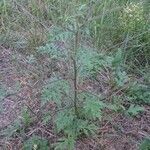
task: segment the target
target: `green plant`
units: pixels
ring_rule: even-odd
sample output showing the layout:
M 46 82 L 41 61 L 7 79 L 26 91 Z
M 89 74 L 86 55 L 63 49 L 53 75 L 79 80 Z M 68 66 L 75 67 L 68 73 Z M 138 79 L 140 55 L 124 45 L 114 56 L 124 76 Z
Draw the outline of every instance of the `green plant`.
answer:
M 145 138 L 147 139 L 144 139 L 140 145 L 139 150 L 150 150 L 150 139 L 149 138 Z
M 68 79 L 64 79 L 60 76 L 59 78 L 57 77 L 52 78 L 52 80 L 48 85 L 43 88 L 42 95 L 42 103 L 44 106 L 47 102 L 51 101 L 55 102 L 60 110 L 61 111 L 56 114 L 55 119 L 56 129 L 58 133 L 62 131 L 66 137 L 60 144 L 56 146 L 56 150 L 57 148 L 62 147 L 63 149 L 62 143 L 69 149 L 73 149 L 75 141 L 77 138 L 84 134 L 86 135 L 90 135 L 96 130 L 96 126 L 92 123 L 92 120 L 100 119 L 101 117 L 101 111 L 104 107 L 103 106 L 101 101 L 100 103 L 100 98 L 89 93 L 84 91 L 80 91 L 77 87 L 78 86 L 83 82 L 85 81 L 85 79 L 90 77 L 93 73 L 95 65 L 95 60 L 93 60 L 94 55 L 89 54 L 85 49 L 77 49 L 76 51 L 76 55 L 73 57 L 66 54 L 67 56 L 63 56 L 65 53 L 58 52 L 54 50 L 56 49 L 51 48 L 50 50 L 50 43 L 48 47 L 49 48 L 45 47 L 40 48 L 40 52 L 47 50 L 51 53 L 51 57 L 52 59 L 56 59 L 61 58 L 61 60 L 66 62 L 67 65 L 67 61 L 72 61 L 72 64 Z M 98 57 L 99 56 L 96 52 L 92 53 L 94 54 Z M 84 53 L 80 56 L 79 54 L 80 52 Z M 74 75 L 74 78 L 69 78 Z M 73 55 L 75 54 L 70 54 Z
M 20 120 L 16 119 L 13 123 L 13 124 L 8 125 L 8 127 L 0 132 L 1 137 L 2 136 L 6 136 L 5 137 L 9 138 L 13 136 L 17 136 L 20 135 L 21 131 L 22 132 L 21 124 Z
M 91 46 L 86 46 L 84 38 L 85 36 L 91 38 L 87 31 L 88 29 L 86 23 L 83 19 L 86 15 L 86 11 L 90 7 L 86 4 L 83 4 L 77 1 L 74 5 L 75 7 L 71 10 L 67 10 L 71 13 L 62 14 L 60 18 L 54 22 L 57 22 L 52 29 L 50 33 L 49 39 L 49 43 L 44 46 L 39 47 L 38 51 L 43 54 L 48 54 L 51 64 L 53 63 L 54 66 L 62 64 L 61 68 L 58 67 L 57 71 L 52 75 L 49 84 L 43 88 L 42 95 L 42 105 L 46 104 L 50 101 L 54 102 L 60 110 L 55 114 L 55 120 L 56 130 L 59 134 L 62 130 L 66 138 L 59 142 L 57 148 L 62 147 L 62 143 L 68 148 L 72 149 L 76 139 L 83 135 L 87 136 L 92 134 L 96 129 L 96 125 L 91 122 L 101 118 L 102 114 L 101 110 L 107 106 L 100 102 L 101 98 L 94 93 L 85 89 L 81 88 L 82 84 L 88 79 L 95 76 L 100 70 L 107 68 L 112 71 L 113 75 L 112 81 L 112 85 L 118 87 L 116 88 L 124 87 L 127 82 L 129 81 L 129 77 L 128 77 L 124 67 L 123 50 L 119 48 L 115 54 L 116 55 L 105 55 L 105 53 L 99 53 L 95 48 Z M 134 111 L 128 110 L 131 115 L 136 115 L 140 110 L 141 112 L 141 107 L 135 107 Z M 112 109 L 118 110 L 117 106 L 113 105 L 110 105 Z M 67 70 L 63 70 L 65 72 L 65 76 L 62 76 L 61 74 L 63 68 Z M 62 25 L 58 25 L 60 20 L 62 21 Z M 71 7 L 69 4 L 66 6 Z
M 33 136 L 31 137 L 27 140 L 24 142 L 23 146 L 23 150 L 49 150 L 49 145 L 47 140 L 38 136 Z
M 22 115 L 22 120 L 25 126 L 25 127 L 29 126 L 32 121 L 31 115 L 30 114 L 27 108 L 23 108 Z
M 65 138 L 61 139 L 61 142 L 56 143 L 56 149 L 73 149 L 75 145 L 75 141 L 80 137 L 84 135 L 88 136 L 94 134 L 97 128 L 96 124 L 96 120 L 100 120 L 102 114 L 101 110 L 105 108 L 103 101 L 101 103 L 101 98 L 90 91 L 80 88 L 84 82 L 95 74 L 103 66 L 103 62 L 106 63 L 102 56 L 105 56 L 98 53 L 97 50 L 92 47 L 89 47 L 84 44 L 84 36 L 82 36 L 86 34 L 86 26 L 84 26 L 85 23 L 83 19 L 86 15 L 86 10 L 90 7 L 85 3 L 84 5 L 80 2 L 74 2 L 74 8 L 71 10 L 67 10 L 71 13 L 66 15 L 65 17 L 62 13 L 60 19 L 64 19 L 62 23 L 64 27 L 59 26 L 59 24 L 56 24 L 51 31 L 49 39 L 49 43 L 37 49 L 41 54 L 48 54 L 51 62 L 54 62 L 54 66 L 57 65 L 63 64 L 62 68 L 58 68 L 57 72 L 53 73 L 49 82 L 48 85 L 43 88 L 42 93 L 42 104 L 43 106 L 51 101 L 53 101 L 57 106 L 58 110 L 54 118 L 54 122 L 56 126 L 56 130 L 58 133 L 63 132 Z M 68 68 L 65 70 L 65 76 L 62 76 L 61 72 L 63 68 Z M 68 7 L 72 7 L 69 2 Z
M 135 116 L 140 112 L 144 111 L 144 107 L 139 107 L 141 106 L 131 104 L 127 111 L 126 112 L 128 115 Z
M 150 94 L 148 85 L 140 84 L 136 82 L 134 84 L 133 83 L 131 87 L 130 85 L 130 87 L 127 91 L 127 96 L 129 97 L 130 101 L 141 103 L 144 103 L 149 104 L 150 102 Z
M 0 85 L 0 103 L 3 102 L 3 98 L 6 96 L 6 92 L 2 85 Z M 0 107 L 0 113 L 3 112 L 3 108 L 1 104 Z
M 6 94 L 6 92 L 2 86 L 0 84 L 0 101 L 3 99 Z

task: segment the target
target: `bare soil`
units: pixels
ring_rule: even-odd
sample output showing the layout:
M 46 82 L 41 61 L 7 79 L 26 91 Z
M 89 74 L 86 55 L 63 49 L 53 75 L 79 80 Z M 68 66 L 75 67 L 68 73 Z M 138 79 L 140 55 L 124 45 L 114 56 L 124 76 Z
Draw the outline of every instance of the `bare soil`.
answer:
M 39 103 L 40 105 L 40 91 L 42 86 L 49 76 L 47 75 L 48 71 L 45 66 L 45 73 L 39 73 L 36 65 L 34 66 L 28 63 L 25 56 L 16 52 L 13 50 L 0 47 L 0 85 L 2 85 L 8 93 L 3 99 L 0 103 L 3 109 L 0 113 L 0 132 L 2 133 L 9 125 L 13 124 L 16 119 L 21 119 L 21 114 L 22 108 L 26 106 L 29 110 L 35 119 L 35 123 L 34 123 L 27 129 L 25 134 L 26 138 L 30 137 L 33 133 L 41 136 L 45 136 L 50 141 L 54 142 L 58 137 L 58 135 L 55 135 L 53 130 L 52 123 L 48 126 L 42 125 L 37 115 L 40 111 Z M 138 150 L 138 146 L 141 140 L 150 135 L 150 106 L 145 106 L 144 112 L 133 118 L 133 117 L 126 116 L 120 113 L 115 113 L 111 111 L 106 111 L 99 125 L 98 135 L 96 137 L 87 139 L 87 138 L 80 139 L 77 143 L 76 149 L 79 150 Z M 7 150 L 15 150 L 22 149 L 22 137 L 14 136 L 7 138 L 4 136 L 0 135 L 0 149 L 1 150 L 1 146 L 5 145 Z M 53 109 L 53 104 L 51 104 L 45 109 Z

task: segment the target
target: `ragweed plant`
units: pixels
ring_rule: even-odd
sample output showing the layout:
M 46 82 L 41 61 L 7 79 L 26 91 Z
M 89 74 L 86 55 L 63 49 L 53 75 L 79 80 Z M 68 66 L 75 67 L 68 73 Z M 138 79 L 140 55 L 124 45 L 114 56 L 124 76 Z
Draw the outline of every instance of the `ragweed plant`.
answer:
M 58 133 L 63 132 L 65 138 L 62 138 L 57 144 L 55 148 L 58 149 L 74 149 L 75 141 L 80 137 L 84 135 L 88 136 L 94 134 L 97 128 L 96 124 L 96 120 L 100 120 L 102 114 L 102 110 L 105 106 L 100 97 L 91 92 L 84 89 L 80 89 L 81 85 L 95 73 L 97 72 L 102 65 L 102 63 L 104 60 L 102 56 L 92 47 L 86 46 L 84 36 L 89 37 L 87 30 L 88 29 L 85 22 L 86 21 L 82 19 L 87 16 L 87 12 L 91 4 L 86 4 L 79 2 L 74 2 L 73 8 L 71 3 L 67 3 L 68 9 L 64 12 L 68 12 L 65 14 L 61 13 L 60 20 L 63 20 L 62 25 L 64 26 L 60 26 L 59 23 L 54 26 L 50 32 L 49 41 L 46 45 L 38 48 L 38 51 L 43 54 L 47 54 L 51 62 L 55 62 L 54 66 L 62 64 L 60 70 L 52 74 L 49 83 L 43 88 L 42 93 L 42 105 L 46 105 L 51 101 L 57 105 L 58 111 L 56 111 L 55 118 L 54 122 L 56 126 L 56 130 Z M 62 69 L 65 74 L 66 75 L 62 75 Z

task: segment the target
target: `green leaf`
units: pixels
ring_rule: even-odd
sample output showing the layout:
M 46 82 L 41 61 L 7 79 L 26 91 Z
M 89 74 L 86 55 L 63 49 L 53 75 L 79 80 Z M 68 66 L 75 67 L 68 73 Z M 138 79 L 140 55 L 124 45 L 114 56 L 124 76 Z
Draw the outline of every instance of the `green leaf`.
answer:
M 113 104 L 109 104 L 105 107 L 109 109 L 117 112 L 119 109 L 119 107 L 117 105 Z
M 118 50 L 115 55 L 113 59 L 113 62 L 112 63 L 114 67 L 117 67 L 119 64 L 119 67 L 121 63 L 123 58 L 123 53 L 121 49 L 118 49 Z
M 71 137 L 59 139 L 63 142 L 57 142 L 55 145 L 55 150 L 74 150 L 75 146 L 75 139 L 74 138 L 70 136 Z
M 25 141 L 24 143 L 23 150 L 34 150 L 32 149 L 39 150 L 49 150 L 48 141 L 47 140 L 42 138 L 38 136 L 32 136 L 32 137 Z
M 144 107 L 139 107 L 141 106 L 131 104 L 128 110 L 127 109 L 127 114 L 128 114 L 132 116 L 137 116 L 135 115 L 139 114 L 139 112 L 143 112 L 144 111 Z
M 24 122 L 25 126 L 28 126 L 32 121 L 30 114 L 27 108 L 24 108 L 22 112 L 23 124 Z
M 44 87 L 42 91 L 42 105 L 43 105 L 50 101 L 54 101 L 55 102 L 59 105 L 61 104 L 61 102 L 63 95 L 69 95 L 70 90 L 70 86 L 68 81 L 64 80 L 60 80 L 53 82 Z
M 81 93 L 83 94 L 79 95 L 79 98 L 83 100 L 84 104 L 83 105 L 83 109 L 82 113 L 85 114 L 83 115 L 89 119 L 100 119 L 102 114 L 101 110 L 104 108 L 105 108 L 105 104 L 101 101 L 100 101 L 98 97 L 89 93 Z
M 36 62 L 36 57 L 35 59 L 34 55 L 30 54 L 32 55 L 27 56 L 27 59 L 28 63 L 32 64 L 32 63 Z
M 64 30 L 63 28 L 57 26 L 53 26 L 53 28 L 52 28 L 50 33 L 49 40 L 50 42 L 59 41 L 65 42 L 69 41 L 74 37 L 74 33 L 68 30 Z
M 117 70 L 116 68 L 115 76 L 115 80 L 118 86 L 122 86 L 129 80 L 128 76 L 126 72 L 121 70 L 119 67 Z
M 88 117 L 92 119 L 96 119 L 96 118 L 100 119 L 102 115 L 101 110 L 100 111 L 101 106 L 100 102 L 95 100 L 96 99 L 92 99 L 90 100 L 86 100 L 85 103 L 84 107 L 85 115 L 86 113 Z
M 132 99 L 132 101 L 140 102 L 150 104 L 150 91 L 149 93 L 150 89 L 149 86 L 143 85 L 138 83 L 134 83 L 134 85 L 133 83 L 131 87 L 130 85 L 130 87 L 127 91 L 128 96 Z
M 42 53 L 43 54 L 49 54 L 49 57 L 52 58 L 58 59 L 60 60 L 65 59 L 65 60 L 69 57 L 68 54 L 69 53 L 68 48 L 65 48 L 71 43 L 69 42 L 73 37 L 73 33 L 69 31 L 65 31 L 65 30 L 59 27 L 53 27 L 50 33 L 49 40 L 49 42 L 44 46 L 42 46 L 38 48 L 38 52 Z
M 14 121 L 13 124 L 9 125 L 4 131 L 3 129 L 1 134 L 0 132 L 0 135 L 7 137 L 7 138 L 13 136 L 13 135 L 17 135 L 18 133 L 16 132 L 21 130 L 21 124 L 20 119 L 19 121 L 18 119 Z
M 80 76 L 86 77 L 92 75 L 94 73 L 98 72 L 100 67 L 101 67 L 101 61 L 102 59 L 98 53 L 93 49 L 82 47 L 78 49 L 77 54 L 77 58 L 76 58 L 79 70 L 78 72 Z
M 50 58 L 57 59 L 66 59 L 68 56 L 68 52 L 64 49 L 60 49 L 59 44 L 53 42 L 53 43 L 46 44 L 45 46 L 42 46 L 38 48 L 38 52 L 39 52 L 43 54 L 48 54 Z
M 77 128 L 76 126 L 76 131 L 78 134 L 76 135 L 80 136 L 80 134 L 85 134 L 86 136 L 93 135 L 94 135 L 94 134 L 97 129 L 97 127 L 92 123 L 91 123 L 87 120 L 77 119 L 76 122 Z
M 150 139 L 148 138 L 146 139 L 144 139 L 140 145 L 139 150 L 150 150 Z
M 56 116 L 56 121 L 55 119 L 56 127 L 58 132 L 63 131 L 68 134 L 70 135 L 75 133 L 72 132 L 74 132 L 73 128 L 74 118 L 75 118 L 74 114 L 70 111 L 69 110 L 67 111 L 63 111 L 59 112 Z
M 49 111 L 48 113 L 45 114 L 42 119 L 42 123 L 46 124 L 51 120 L 51 116 Z
M 5 92 L 4 87 L 3 89 L 1 85 L 0 88 L 0 101 L 5 97 L 6 93 L 6 90 Z

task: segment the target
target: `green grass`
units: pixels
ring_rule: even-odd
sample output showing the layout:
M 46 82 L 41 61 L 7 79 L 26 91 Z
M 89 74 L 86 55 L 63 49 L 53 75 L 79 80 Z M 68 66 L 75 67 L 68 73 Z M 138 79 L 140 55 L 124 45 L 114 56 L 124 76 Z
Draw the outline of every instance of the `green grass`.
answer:
M 95 46 L 100 51 L 106 51 L 111 52 L 115 51 L 118 47 L 124 49 L 125 58 L 124 62 L 128 64 L 128 69 L 136 73 L 140 73 L 138 70 L 139 67 L 143 69 L 145 67 L 149 66 L 150 62 L 150 34 L 149 30 L 150 26 L 150 17 L 148 1 L 144 1 L 136 0 L 138 1 L 120 0 L 104 0 L 103 2 L 97 1 L 93 9 L 89 10 L 93 14 L 91 17 L 89 12 L 89 17 L 93 18 L 89 22 L 90 35 Z M 0 26 L 0 43 L 7 47 L 15 48 L 24 52 L 31 53 L 36 53 L 36 47 L 44 44 L 47 40 L 47 34 L 50 30 L 51 25 L 55 24 L 56 22 L 63 26 L 62 22 L 64 21 L 71 12 L 73 5 L 70 5 L 71 1 L 43 0 L 39 0 L 37 1 L 33 0 L 29 1 L 19 0 L 12 2 L 9 0 L 2 0 L 0 3 L 1 25 Z M 88 4 L 88 0 L 82 0 L 82 4 Z M 61 15 L 64 18 L 60 18 Z

